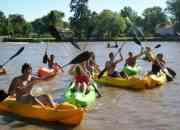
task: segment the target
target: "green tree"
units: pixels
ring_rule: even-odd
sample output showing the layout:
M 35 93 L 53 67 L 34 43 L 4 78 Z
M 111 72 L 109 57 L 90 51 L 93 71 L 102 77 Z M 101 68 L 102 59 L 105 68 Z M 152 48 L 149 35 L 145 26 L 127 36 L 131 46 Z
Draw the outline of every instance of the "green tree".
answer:
M 120 12 L 121 16 L 126 17 L 128 17 L 135 25 L 136 21 L 137 17 L 138 18 L 137 12 L 135 11 L 130 7 L 127 6 L 123 8 Z
M 145 32 L 149 33 L 153 33 L 151 34 L 155 33 L 156 26 L 160 24 L 165 23 L 168 21 L 167 18 L 167 16 L 160 7 L 155 6 L 155 7 L 145 9 L 143 13 L 144 18 L 144 22 L 143 23 Z
M 168 0 L 167 2 L 168 8 L 167 6 L 168 11 L 172 14 L 174 18 L 172 18 L 174 22 L 175 20 L 176 22 L 176 27 L 177 31 L 180 31 L 180 0 Z
M 84 35 L 86 31 L 86 27 L 88 23 L 89 17 L 91 13 L 91 11 L 89 10 L 87 5 L 88 1 L 89 0 L 71 0 L 70 6 L 71 10 L 71 12 L 74 12 L 73 17 L 70 17 L 70 23 L 71 27 L 73 30 L 75 34 L 75 37 L 76 35 L 79 39 L 86 38 L 86 36 Z
M 120 12 L 120 15 L 123 16 L 126 22 L 126 24 L 127 28 L 126 28 L 125 32 L 127 35 L 131 35 L 133 30 L 134 30 L 132 26 L 132 25 L 140 27 L 142 27 L 143 20 L 139 15 L 138 17 L 137 12 L 130 7 L 128 6 L 124 7 Z
M 28 34 L 32 33 L 33 29 L 32 28 L 32 24 L 30 23 L 26 23 L 24 26 L 23 31 L 24 29 L 23 35 L 30 35 Z
M 0 35 L 4 35 L 7 34 L 7 21 L 5 16 L 3 12 L 1 10 L 0 12 Z
M 98 15 L 97 20 L 97 36 L 104 39 L 110 39 L 119 35 L 119 34 L 124 32 L 126 28 L 126 24 L 125 21 L 122 16 L 118 14 L 113 12 L 110 10 L 104 10 Z
M 33 32 L 40 34 L 45 34 L 49 33 L 48 28 L 49 25 L 51 25 L 55 26 L 59 28 L 65 28 L 63 27 L 68 25 L 63 21 L 64 15 L 64 13 L 60 11 L 54 10 L 52 11 L 45 16 L 41 18 L 39 18 L 35 20 L 32 22 Z

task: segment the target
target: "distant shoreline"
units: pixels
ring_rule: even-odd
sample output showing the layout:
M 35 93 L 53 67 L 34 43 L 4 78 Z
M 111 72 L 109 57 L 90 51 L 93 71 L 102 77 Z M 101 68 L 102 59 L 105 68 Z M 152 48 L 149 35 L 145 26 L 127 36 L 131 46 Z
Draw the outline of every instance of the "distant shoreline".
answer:
M 5 38 L 1 41 L 4 42 L 69 42 L 69 40 L 67 39 L 58 41 L 54 38 L 23 38 L 18 37 L 16 38 Z M 144 39 L 140 38 L 138 38 L 142 41 L 180 41 L 180 37 L 176 36 L 167 36 L 165 37 L 145 37 Z M 115 41 L 113 42 L 120 41 L 133 41 L 133 37 L 118 37 L 120 38 L 112 39 L 99 39 L 95 38 L 87 40 L 74 40 L 79 42 L 83 41 L 82 42 L 86 41 L 89 42 L 104 41 Z

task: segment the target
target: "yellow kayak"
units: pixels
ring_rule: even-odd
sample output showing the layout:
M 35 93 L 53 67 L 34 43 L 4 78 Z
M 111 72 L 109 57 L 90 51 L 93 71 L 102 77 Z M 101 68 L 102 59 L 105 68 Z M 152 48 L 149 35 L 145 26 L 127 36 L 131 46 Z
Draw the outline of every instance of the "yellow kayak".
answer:
M 68 125 L 79 125 L 82 120 L 85 112 L 84 111 L 82 108 L 78 108 L 75 106 L 68 103 L 63 103 L 58 105 L 57 108 L 49 108 L 51 107 L 43 108 L 38 105 L 24 104 L 16 102 L 15 98 L 7 98 L 7 99 L 1 102 L 0 105 L 0 112 L 7 112 L 16 114 L 24 117 L 38 119 L 49 122 L 56 122 Z
M 154 88 L 163 84 L 166 82 L 166 75 L 163 73 L 159 74 L 158 76 L 154 75 L 145 76 L 143 79 L 141 79 L 138 77 L 132 77 L 132 76 L 127 78 L 117 77 L 110 77 L 106 75 L 103 76 L 99 79 L 98 79 L 96 74 L 93 78 L 97 83 L 113 86 L 114 86 L 122 88 L 138 90 Z
M 144 77 L 144 78 L 147 82 L 148 83 L 147 88 L 148 89 L 154 88 L 160 86 L 161 86 L 167 82 L 166 74 L 162 72 L 158 73 L 158 75 L 152 74 Z

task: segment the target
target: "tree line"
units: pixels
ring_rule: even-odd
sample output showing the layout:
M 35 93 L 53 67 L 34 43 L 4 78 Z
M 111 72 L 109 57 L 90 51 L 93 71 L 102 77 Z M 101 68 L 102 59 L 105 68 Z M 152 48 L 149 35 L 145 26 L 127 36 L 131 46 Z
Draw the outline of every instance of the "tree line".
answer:
M 87 40 L 92 39 L 111 39 L 126 36 L 132 36 L 133 31 L 130 25 L 134 25 L 140 29 L 144 32 L 145 36 L 155 36 L 157 27 L 168 24 L 172 24 L 176 26 L 177 31 L 179 31 L 180 23 L 180 0 L 167 0 L 167 8 L 164 10 L 160 7 L 157 6 L 145 9 L 143 12 L 142 16 L 139 16 L 136 11 L 129 7 L 125 7 L 118 12 L 114 12 L 110 10 L 106 10 L 106 9 L 99 13 L 92 11 L 88 8 L 88 0 L 71 0 L 70 7 L 71 11 L 74 15 L 69 18 L 68 22 L 64 21 L 65 13 L 60 11 L 53 10 L 46 15 L 31 22 L 26 21 L 23 15 L 19 14 L 12 14 L 7 17 L 5 15 L 1 10 L 0 13 L 0 35 L 9 35 L 13 37 L 49 37 L 50 35 L 48 30 L 48 26 L 53 24 L 57 28 L 66 32 L 70 31 L 73 32 L 74 36 L 79 39 Z M 53 14 L 53 17 L 50 15 Z

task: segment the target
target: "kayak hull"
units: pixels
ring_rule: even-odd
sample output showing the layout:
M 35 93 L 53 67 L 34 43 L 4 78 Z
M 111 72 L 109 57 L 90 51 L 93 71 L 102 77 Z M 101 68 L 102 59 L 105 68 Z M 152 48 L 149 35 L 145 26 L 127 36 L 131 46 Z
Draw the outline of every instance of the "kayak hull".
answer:
M 95 88 L 93 87 L 97 87 L 96 83 L 95 82 L 90 85 L 89 88 L 90 89 L 88 93 L 86 94 L 82 93 L 84 92 L 79 92 L 75 90 L 74 91 L 75 83 L 73 82 L 72 81 L 65 92 L 65 96 L 64 94 L 65 101 L 66 101 L 79 107 L 88 107 L 94 104 L 96 100 L 96 95 Z
M 46 67 L 40 67 L 37 72 L 37 76 L 40 78 L 42 78 L 46 80 L 50 79 L 54 77 L 58 74 L 62 73 L 63 71 L 62 72 L 61 68 L 57 68 L 57 67 L 50 69 Z
M 154 75 L 145 76 L 143 79 L 141 79 L 137 77 L 133 77 L 133 76 L 126 78 L 116 77 L 102 76 L 99 80 L 96 75 L 94 78 L 94 79 L 96 82 L 101 84 L 113 86 L 121 88 L 131 89 L 136 90 L 140 90 L 153 88 L 163 85 L 166 81 L 166 77 L 164 73 L 162 73 L 162 74 L 158 76 Z
M 84 116 L 84 110 L 77 107 L 68 103 L 63 103 L 58 105 L 57 108 L 49 108 L 51 107 L 43 108 L 38 105 L 24 104 L 16 102 L 15 98 L 7 98 L 7 99 L 0 103 L 0 112 L 4 112 L 13 113 L 23 117 L 37 119 L 49 122 L 56 122 L 61 123 L 67 125 L 79 125 L 82 120 Z
M 7 74 L 6 70 L 3 68 L 1 68 L 0 71 L 0 75 L 4 75 Z

